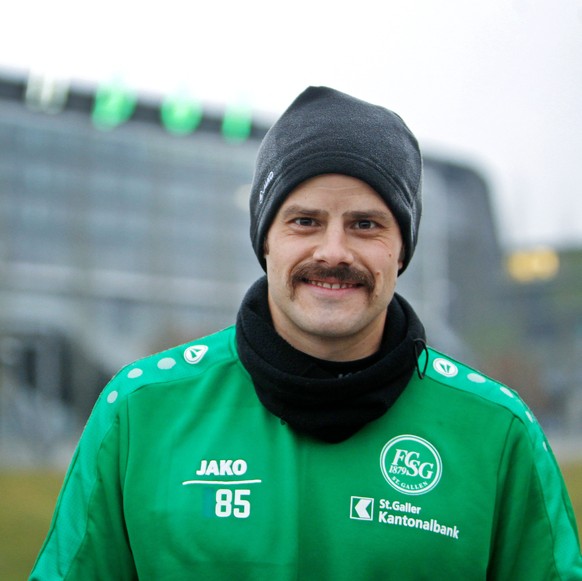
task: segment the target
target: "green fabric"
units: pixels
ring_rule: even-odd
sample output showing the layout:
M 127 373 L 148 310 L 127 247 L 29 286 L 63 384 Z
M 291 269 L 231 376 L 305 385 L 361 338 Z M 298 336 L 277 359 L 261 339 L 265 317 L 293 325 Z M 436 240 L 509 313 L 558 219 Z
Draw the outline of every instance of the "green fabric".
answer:
M 236 355 L 233 327 L 215 335 L 136 362 L 119 373 L 101 394 L 80 442 L 60 496 L 51 529 L 30 578 L 34 580 L 111 580 L 262 579 L 367 580 L 372 579 L 541 581 L 582 579 L 582 561 L 571 508 L 556 462 L 535 418 L 513 391 L 430 349 L 426 378 L 415 377 L 390 411 L 343 443 L 328 444 L 298 435 L 260 405 L 249 377 Z

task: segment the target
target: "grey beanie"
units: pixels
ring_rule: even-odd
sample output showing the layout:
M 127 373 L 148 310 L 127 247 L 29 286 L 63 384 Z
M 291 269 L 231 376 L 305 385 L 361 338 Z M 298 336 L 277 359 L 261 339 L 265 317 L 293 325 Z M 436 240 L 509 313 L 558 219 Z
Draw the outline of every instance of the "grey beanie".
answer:
M 308 87 L 289 107 L 267 133 L 259 149 L 250 197 L 250 232 L 253 248 L 262 267 L 266 270 L 264 254 L 264 241 L 270 226 L 284 200 L 295 187 L 311 177 L 329 173 L 343 174 L 360 179 L 369 185 L 383 198 L 398 222 L 403 240 L 405 255 L 400 273 L 405 270 L 413 254 L 417 242 L 421 210 L 422 159 L 416 138 L 398 115 L 382 107 L 374 105 L 327 87 Z

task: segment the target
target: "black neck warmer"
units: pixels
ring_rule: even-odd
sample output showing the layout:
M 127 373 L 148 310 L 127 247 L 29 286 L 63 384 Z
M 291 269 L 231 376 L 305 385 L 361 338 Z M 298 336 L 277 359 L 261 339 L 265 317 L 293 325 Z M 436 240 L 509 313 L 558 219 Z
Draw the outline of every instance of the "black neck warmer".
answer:
M 382 416 L 393 404 L 405 388 L 417 364 L 418 348 L 424 348 L 425 334 L 423 326 L 412 308 L 403 298 L 396 294 L 388 307 L 387 322 L 380 349 L 376 354 L 361 360 L 344 363 L 323 361 L 296 350 L 275 332 L 268 306 L 266 277 L 262 277 L 248 291 L 241 305 L 236 322 L 236 338 L 240 359 L 252 378 L 259 399 L 268 410 L 296 430 L 327 442 L 340 442 L 350 437 L 368 423 Z

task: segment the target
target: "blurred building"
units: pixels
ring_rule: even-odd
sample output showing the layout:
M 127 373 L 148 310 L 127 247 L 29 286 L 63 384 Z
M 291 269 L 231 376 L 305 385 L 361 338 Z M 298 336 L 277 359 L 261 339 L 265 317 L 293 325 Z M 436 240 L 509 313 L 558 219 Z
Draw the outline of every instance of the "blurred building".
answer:
M 0 389 L 0 441 L 34 441 L 36 453 L 45 455 L 52 442 L 81 425 L 108 377 L 131 360 L 232 324 L 244 291 L 261 273 L 249 242 L 247 201 L 256 151 L 269 123 L 259 124 L 243 110 L 212 111 L 188 100 L 160 101 L 135 98 L 119 86 L 102 89 L 65 87 L 47 80 L 0 77 L 0 354 L 2 366 Z M 414 260 L 399 282 L 399 291 L 414 305 L 426 325 L 431 345 L 481 367 L 495 359 L 501 345 L 512 344 L 518 331 L 507 328 L 513 309 L 494 222 L 490 191 L 484 177 L 471 166 L 425 153 L 424 214 L 421 236 Z
M 540 416 L 549 432 L 576 437 L 578 453 L 582 452 L 582 331 L 582 248 L 562 248 L 558 250 L 545 247 L 539 247 L 518 251 L 510 254 L 507 259 L 507 271 L 513 283 L 503 301 L 512 305 L 512 325 L 521 331 L 520 341 L 516 341 L 513 349 L 507 351 L 505 361 L 498 357 L 499 372 L 505 374 L 509 383 L 518 382 L 528 394 L 528 402 Z M 522 378 L 518 376 L 520 370 L 515 361 L 520 361 Z

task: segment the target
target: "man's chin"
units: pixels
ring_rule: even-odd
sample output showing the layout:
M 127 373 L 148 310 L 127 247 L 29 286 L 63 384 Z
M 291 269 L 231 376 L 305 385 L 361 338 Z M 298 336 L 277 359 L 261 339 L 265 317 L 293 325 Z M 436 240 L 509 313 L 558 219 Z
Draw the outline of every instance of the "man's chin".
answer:
M 359 310 L 355 312 L 345 313 L 344 309 L 329 307 L 325 309 L 315 309 L 310 312 L 305 312 L 302 314 L 307 315 L 304 319 L 304 329 L 315 336 L 334 338 L 348 337 L 352 335 L 357 334 L 362 327 L 363 319 L 363 313 Z

